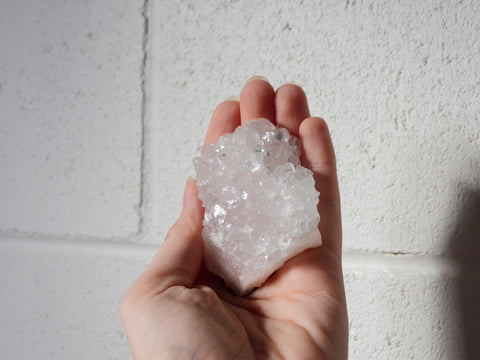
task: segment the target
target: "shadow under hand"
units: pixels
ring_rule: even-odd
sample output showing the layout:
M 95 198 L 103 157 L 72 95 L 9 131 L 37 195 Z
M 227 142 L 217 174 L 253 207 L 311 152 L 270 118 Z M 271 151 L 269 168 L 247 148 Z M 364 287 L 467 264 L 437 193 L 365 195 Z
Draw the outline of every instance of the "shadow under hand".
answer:
M 463 188 L 459 193 L 458 201 L 461 206 L 453 230 L 449 236 L 447 245 L 446 254 L 454 264 L 458 272 L 455 280 L 456 302 L 458 309 L 460 328 L 463 332 L 461 334 L 463 343 L 459 344 L 464 355 L 463 360 L 475 360 L 480 359 L 480 188 L 475 189 L 469 188 Z

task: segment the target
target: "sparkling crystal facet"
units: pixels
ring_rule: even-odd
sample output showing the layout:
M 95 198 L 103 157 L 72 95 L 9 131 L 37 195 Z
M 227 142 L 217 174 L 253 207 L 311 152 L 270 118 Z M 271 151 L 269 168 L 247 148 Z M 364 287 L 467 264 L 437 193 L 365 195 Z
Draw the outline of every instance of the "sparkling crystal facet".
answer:
M 194 158 L 199 196 L 205 208 L 203 236 L 205 245 L 205 262 L 208 269 L 222 277 L 227 285 L 240 295 L 248 293 L 255 287 L 259 286 L 289 259 L 307 249 L 321 245 L 321 237 L 318 230 L 319 216 L 316 208 L 319 194 L 314 188 L 312 172 L 300 165 L 300 154 L 299 141 L 285 129 L 276 127 L 267 119 L 255 119 L 237 128 L 234 133 L 221 136 L 216 143 L 204 146 L 202 156 Z

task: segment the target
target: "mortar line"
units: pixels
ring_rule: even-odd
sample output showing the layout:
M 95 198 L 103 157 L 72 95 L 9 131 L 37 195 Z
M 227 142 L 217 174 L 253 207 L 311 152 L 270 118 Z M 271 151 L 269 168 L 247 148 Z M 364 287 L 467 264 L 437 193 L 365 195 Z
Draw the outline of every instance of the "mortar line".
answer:
M 116 252 L 125 252 L 133 254 L 137 253 L 154 254 L 158 249 L 161 244 L 146 244 L 129 241 L 101 240 L 95 240 L 92 238 L 72 238 L 66 237 L 34 238 L 22 238 L 13 236 L 9 237 L 2 236 L 0 239 L 0 247 L 3 245 L 20 248 L 23 247 L 31 249 L 43 249 L 53 251 L 70 250 L 75 252 L 106 253 L 114 254 Z
M 142 61 L 140 69 L 141 87 L 141 112 L 140 116 L 141 130 L 140 155 L 140 179 L 139 200 L 137 212 L 138 219 L 137 230 L 137 237 L 140 238 L 144 237 L 146 232 L 145 226 L 146 202 L 147 191 L 145 182 L 146 176 L 146 148 L 146 120 L 148 111 L 147 108 L 147 89 L 146 89 L 148 81 L 147 76 L 148 55 L 149 35 L 149 0 L 144 0 L 142 8 L 143 29 L 142 44 Z
M 448 274 L 455 277 L 458 272 L 458 263 L 455 259 L 445 256 L 429 254 L 403 254 L 399 255 L 377 252 L 369 252 L 353 250 L 346 250 L 343 254 L 343 267 L 345 272 L 362 272 L 366 270 L 376 270 L 380 269 L 384 272 L 388 273 L 392 271 L 396 273 L 401 272 L 405 274 L 431 273 L 440 274 Z M 148 244 L 131 241 L 95 240 L 91 238 L 86 239 L 62 237 L 26 238 L 21 238 L 14 236 L 0 236 L 0 247 L 4 245 L 12 247 L 23 247 L 31 249 L 43 249 L 53 251 L 58 251 L 67 250 L 100 254 L 107 254 L 111 256 L 117 253 L 134 255 L 139 254 L 148 256 L 152 256 L 157 251 L 161 244 Z
M 370 252 L 350 250 L 343 253 L 343 268 L 345 272 L 363 272 L 366 270 L 376 270 L 381 269 L 384 273 L 395 272 L 395 277 L 400 272 L 407 275 L 418 274 L 433 273 L 437 275 L 446 274 L 450 276 L 457 276 L 459 272 L 459 266 L 458 261 L 451 257 L 443 255 L 427 254 L 400 254 L 381 252 Z

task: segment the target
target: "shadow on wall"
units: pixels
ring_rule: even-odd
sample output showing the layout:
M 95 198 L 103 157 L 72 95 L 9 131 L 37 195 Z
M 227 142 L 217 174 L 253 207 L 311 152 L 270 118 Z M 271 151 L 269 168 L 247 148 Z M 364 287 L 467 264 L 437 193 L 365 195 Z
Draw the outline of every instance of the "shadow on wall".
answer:
M 461 336 L 461 343 L 457 345 L 461 349 L 464 356 L 461 360 L 476 360 L 480 358 L 480 188 L 461 188 L 459 194 L 458 200 L 461 205 L 454 228 L 448 239 L 447 250 L 446 254 L 454 263 L 458 272 L 455 281 L 455 289 L 457 298 L 455 302 L 458 307 L 456 310 L 460 317 L 458 320 L 462 331 Z M 447 307 L 446 311 L 455 311 Z

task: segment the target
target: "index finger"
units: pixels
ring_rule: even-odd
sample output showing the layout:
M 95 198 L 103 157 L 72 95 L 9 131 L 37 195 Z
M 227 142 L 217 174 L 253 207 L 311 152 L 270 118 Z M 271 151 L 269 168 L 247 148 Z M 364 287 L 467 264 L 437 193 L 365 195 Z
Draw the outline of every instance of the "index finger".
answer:
M 216 142 L 221 135 L 228 133 L 232 133 L 240 124 L 240 106 L 238 100 L 226 100 L 218 105 L 215 110 L 212 116 L 206 135 L 204 144 L 207 145 Z

